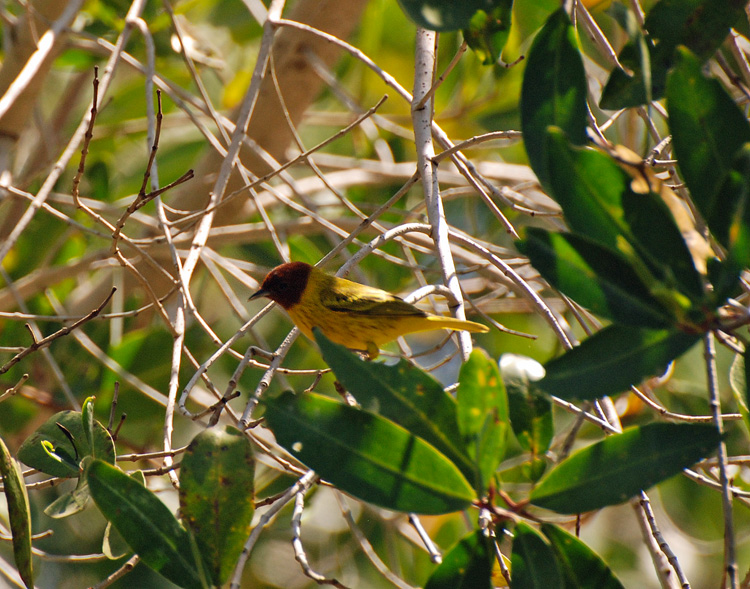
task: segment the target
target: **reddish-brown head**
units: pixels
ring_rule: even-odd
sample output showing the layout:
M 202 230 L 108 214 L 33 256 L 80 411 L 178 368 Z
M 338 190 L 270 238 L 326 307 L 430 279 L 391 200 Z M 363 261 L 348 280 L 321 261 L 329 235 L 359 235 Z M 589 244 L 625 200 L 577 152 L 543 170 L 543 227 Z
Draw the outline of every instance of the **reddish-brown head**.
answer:
M 307 284 L 312 267 L 304 262 L 291 262 L 275 267 L 265 278 L 260 289 L 251 296 L 250 300 L 262 297 L 266 297 L 274 301 L 287 310 L 299 302 Z

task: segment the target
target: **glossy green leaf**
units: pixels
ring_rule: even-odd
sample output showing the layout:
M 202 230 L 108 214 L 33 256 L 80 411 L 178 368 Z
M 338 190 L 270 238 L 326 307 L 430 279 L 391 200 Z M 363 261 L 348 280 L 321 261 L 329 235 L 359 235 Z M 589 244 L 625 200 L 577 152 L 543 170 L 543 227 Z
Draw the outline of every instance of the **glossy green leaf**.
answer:
M 668 329 L 655 330 L 617 325 L 611 325 L 591 336 L 580 345 L 545 364 L 546 376 L 537 384 L 545 393 L 565 399 L 592 400 L 603 396 L 616 394 L 628 390 L 631 385 L 636 385 L 646 378 L 662 374 L 670 362 L 685 352 L 697 342 L 701 336 Z
M 471 18 L 469 26 L 463 30 L 464 38 L 469 46 L 482 61 L 484 65 L 492 65 L 498 61 L 509 37 L 511 25 L 513 0 L 501 0 L 495 3 L 496 7 L 490 11 L 481 10 L 476 12 Z
M 456 402 L 431 375 L 403 359 L 393 366 L 375 362 L 364 361 L 345 347 L 330 341 L 316 328 L 314 333 L 324 359 L 336 376 L 337 380 L 353 395 L 362 408 L 387 418 L 429 443 L 454 462 L 468 479 L 472 479 L 474 472 L 474 465 L 468 457 L 458 428 Z
M 475 530 L 461 539 L 443 558 L 442 562 L 432 574 L 423 589 L 492 589 L 491 577 L 495 555 L 489 539 L 484 536 L 482 530 Z
M 543 523 L 541 527 L 541 531 L 550 543 L 564 577 L 566 589 L 625 589 L 606 563 L 590 548 L 578 538 L 553 524 Z
M 497 365 L 483 350 L 474 349 L 468 361 L 462 365 L 459 375 L 457 395 L 458 411 L 458 426 L 469 454 L 477 468 L 478 478 L 475 482 L 475 489 L 479 495 L 484 493 L 491 478 L 504 454 L 509 422 L 507 395 Z
M 43 441 L 49 442 L 54 448 L 56 452 L 76 459 L 72 461 L 77 464 L 87 455 L 94 455 L 114 465 L 115 457 L 114 443 L 109 433 L 98 421 L 94 421 L 93 430 L 94 446 L 96 450 L 92 451 L 82 424 L 82 413 L 71 411 L 63 411 L 52 416 L 24 441 L 18 452 L 19 459 L 29 466 L 47 474 L 60 477 L 77 477 L 80 469 L 54 458 L 41 446 Z M 72 436 L 75 442 L 75 446 L 60 428 L 58 424 L 62 425 Z
M 526 239 L 518 244 L 520 249 L 529 259 L 532 264 L 550 284 L 578 303 L 599 315 L 616 322 L 637 326 L 657 328 L 669 326 L 669 313 L 650 293 L 633 269 L 619 253 L 579 235 L 568 233 L 552 233 L 536 228 L 528 228 Z
M 729 228 L 736 208 L 738 195 L 731 191 L 719 191 L 733 165 L 735 155 L 744 144 L 750 141 L 750 123 L 731 97 L 717 80 L 707 78 L 703 75 L 702 66 L 697 57 L 682 46 L 677 52 L 677 64 L 668 77 L 666 95 L 670 129 L 675 154 L 679 162 L 681 173 L 690 191 L 692 199 L 717 240 L 726 247 L 729 237 Z
M 26 586 L 30 589 L 34 587 L 32 561 L 31 530 L 31 519 L 28 498 L 22 474 L 18 464 L 12 458 L 4 441 L 0 437 L 0 474 L 3 484 L 10 526 L 15 563 L 20 576 Z
M 224 585 L 235 565 L 250 532 L 254 508 L 254 461 L 253 450 L 249 439 L 238 430 L 230 426 L 215 426 L 198 434 L 189 445 L 181 462 L 179 499 L 182 520 L 195 537 L 202 558 L 214 585 Z
M 511 560 L 512 587 L 527 589 L 564 589 L 563 578 L 551 547 L 540 533 L 524 522 L 519 522 L 515 528 Z
M 621 51 L 618 61 L 631 71 L 632 76 L 618 68 L 613 70 L 603 91 L 600 106 L 605 109 L 617 109 L 637 106 L 663 97 L 668 71 L 674 62 L 674 52 L 678 45 L 684 45 L 696 53 L 700 61 L 704 62 L 714 54 L 729 33 L 729 29 L 736 24 L 743 14 L 745 4 L 743 0 L 661 0 L 651 9 L 643 25 L 648 34 L 645 41 L 647 55 L 643 56 L 641 46 L 637 38 L 628 43 Z
M 296 395 L 290 391 L 274 399 L 265 399 L 267 425 L 273 432 L 279 444 L 323 478 L 342 490 L 361 499 L 392 510 L 430 514 L 446 513 L 466 508 L 476 497 L 470 485 L 453 463 L 431 445 L 392 422 L 376 415 L 315 394 Z
M 465 0 L 461 2 L 455 2 L 451 0 L 399 0 L 399 3 L 406 14 L 419 26 L 426 29 L 438 31 L 450 31 L 468 28 L 472 17 L 479 9 L 489 13 L 497 6 L 501 4 L 501 0 Z
M 543 185 L 547 185 L 550 176 L 547 137 L 548 126 L 557 126 L 573 144 L 580 145 L 585 143 L 588 112 L 586 100 L 587 94 L 587 82 L 574 29 L 565 10 L 561 8 L 550 16 L 542 30 L 538 34 L 527 56 L 521 94 L 521 125 L 526 150 L 531 167 Z
M 95 460 L 88 470 L 88 481 L 92 497 L 102 513 L 116 528 L 143 563 L 181 587 L 198 589 L 204 586 L 198 565 L 195 561 L 189 535 L 162 501 L 152 492 L 117 468 L 101 460 Z
M 691 254 L 668 208 L 660 197 L 652 193 L 643 194 L 634 192 L 632 177 L 607 155 L 591 148 L 578 148 L 571 145 L 559 129 L 550 129 L 548 136 L 550 167 L 550 184 L 553 195 L 562 208 L 571 231 L 586 237 L 620 253 L 651 291 L 660 295 L 659 301 L 672 311 L 689 306 L 683 299 L 687 296 L 694 300 L 701 300 L 704 294 L 702 280 L 695 268 Z M 676 288 L 685 295 L 669 292 Z
M 522 449 L 531 453 L 533 459 L 543 455 L 549 447 L 554 433 L 552 410 L 550 399 L 540 391 L 537 386 L 519 375 L 509 376 L 503 373 L 509 404 L 509 415 L 513 432 Z
M 720 437 L 715 427 L 707 424 L 655 423 L 639 427 L 628 428 L 623 433 L 609 436 L 604 439 L 576 452 L 559 464 L 543 478 L 528 498 L 532 504 L 565 514 L 574 514 L 589 511 L 624 502 L 638 493 L 672 476 L 710 454 L 717 448 Z

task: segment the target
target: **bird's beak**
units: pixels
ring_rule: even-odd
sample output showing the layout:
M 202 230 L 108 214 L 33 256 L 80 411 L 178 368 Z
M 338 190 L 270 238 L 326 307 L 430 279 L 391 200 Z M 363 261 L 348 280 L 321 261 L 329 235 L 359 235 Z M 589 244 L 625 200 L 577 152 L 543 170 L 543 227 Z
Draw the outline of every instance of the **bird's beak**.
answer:
M 247 300 L 251 301 L 259 298 L 268 296 L 269 292 L 265 289 L 261 288 L 250 296 Z

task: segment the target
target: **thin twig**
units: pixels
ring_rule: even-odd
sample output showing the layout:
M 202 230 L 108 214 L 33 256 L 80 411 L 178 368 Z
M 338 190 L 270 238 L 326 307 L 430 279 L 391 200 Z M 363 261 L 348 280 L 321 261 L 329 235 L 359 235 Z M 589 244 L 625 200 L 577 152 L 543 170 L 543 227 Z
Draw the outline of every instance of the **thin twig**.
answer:
M 62 328 L 56 332 L 40 340 L 35 340 L 32 344 L 17 355 L 0 368 L 0 375 L 6 372 L 12 367 L 25 357 L 30 354 L 40 349 L 48 346 L 54 341 L 69 334 L 84 324 L 96 317 L 108 303 L 116 290 L 113 288 L 103 302 L 95 309 L 82 318 L 71 325 Z

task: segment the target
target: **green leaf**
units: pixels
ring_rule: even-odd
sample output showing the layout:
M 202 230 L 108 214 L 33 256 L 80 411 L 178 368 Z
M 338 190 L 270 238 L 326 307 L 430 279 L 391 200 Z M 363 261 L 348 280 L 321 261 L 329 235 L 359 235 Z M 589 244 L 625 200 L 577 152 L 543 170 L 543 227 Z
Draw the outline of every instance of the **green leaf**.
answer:
M 527 56 L 521 93 L 521 125 L 526 151 L 532 168 L 542 184 L 546 186 L 549 180 L 549 158 L 546 138 L 548 126 L 555 126 L 561 129 L 573 144 L 580 145 L 585 143 L 588 112 L 586 100 L 587 94 L 587 82 L 574 29 L 565 10 L 561 8 L 550 16 L 542 30 L 538 34 Z
M 565 514 L 574 514 L 589 511 L 624 502 L 638 493 L 678 473 L 711 453 L 718 445 L 720 438 L 715 426 L 706 424 L 655 423 L 644 426 L 628 428 L 623 433 L 609 436 L 604 439 L 576 452 L 559 464 L 543 478 L 528 498 L 532 504 Z
M 484 65 L 492 65 L 498 61 L 509 37 L 511 25 L 513 0 L 500 0 L 492 11 L 478 10 L 470 20 L 469 27 L 464 29 L 463 34 L 468 45 L 481 60 Z
M 504 370 L 503 375 L 508 397 L 510 422 L 515 436 L 522 449 L 531 453 L 531 460 L 543 455 L 549 447 L 554 433 L 551 401 L 540 391 L 536 385 L 529 383 L 528 379 L 520 375 L 508 376 Z
M 563 589 L 563 579 L 551 547 L 540 533 L 524 522 L 519 522 L 515 528 L 511 560 L 512 587 L 527 589 Z
M 744 144 L 750 141 L 750 126 L 744 114 L 717 80 L 706 78 L 702 72 L 702 67 L 697 57 L 682 46 L 677 52 L 677 64 L 668 77 L 666 95 L 670 129 L 675 154 L 679 162 L 681 173 L 690 191 L 692 199 L 717 240 L 726 247 L 729 239 L 729 229 L 737 204 L 737 193 L 719 191 L 732 167 L 735 155 Z
M 337 379 L 355 398 L 362 408 L 387 418 L 432 445 L 456 464 L 468 480 L 474 477 L 474 465 L 467 455 L 458 427 L 456 402 L 431 375 L 403 359 L 393 366 L 363 360 L 346 348 L 327 339 L 318 329 L 313 329 L 315 336 L 325 361 L 335 374 Z
M 479 9 L 489 13 L 496 7 L 502 5 L 503 0 L 464 0 L 458 3 L 451 0 L 398 0 L 401 7 L 410 19 L 423 28 L 438 31 L 450 31 L 468 28 L 472 18 Z
M 507 395 L 497 365 L 483 350 L 474 349 L 468 361 L 463 364 L 459 374 L 457 395 L 458 411 L 458 426 L 469 454 L 477 468 L 478 480 L 475 481 L 475 489 L 478 495 L 482 495 L 487 489 L 488 483 L 504 455 L 509 421 Z
M 48 442 L 54 447 L 55 452 L 64 456 L 78 457 L 74 463 L 79 463 L 84 457 L 93 455 L 114 465 L 115 457 L 114 443 L 109 433 L 98 421 L 94 422 L 93 428 L 94 450 L 92 451 L 82 424 L 82 413 L 71 411 L 63 411 L 52 416 L 24 441 L 18 452 L 19 459 L 29 466 L 50 475 L 60 477 L 76 477 L 81 473 L 78 468 L 54 458 L 42 447 L 42 442 Z M 57 424 L 64 426 L 72 436 L 75 442 L 75 447 L 63 432 Z
M 716 201 L 732 205 L 723 204 L 718 213 L 727 217 L 722 222 L 727 224 L 726 239 L 723 243 L 728 250 L 726 265 L 730 273 L 724 279 L 727 283 L 722 291 L 731 292 L 736 289 L 737 279 L 741 269 L 750 266 L 750 143 L 743 145 L 737 152 L 732 161 L 724 183 L 720 186 Z M 725 302 L 723 298 L 719 298 L 716 305 L 720 305 Z
M 661 0 L 651 9 L 643 25 L 648 33 L 644 43 L 637 38 L 628 43 L 619 54 L 619 62 L 632 71 L 632 76 L 618 68 L 613 70 L 603 91 L 600 106 L 605 109 L 617 109 L 637 106 L 663 97 L 668 71 L 674 62 L 674 52 L 678 45 L 684 45 L 696 53 L 700 62 L 704 62 L 714 54 L 729 33 L 729 29 L 744 15 L 744 0 Z M 645 49 L 648 55 L 642 55 Z
M 112 523 L 143 563 L 177 585 L 190 589 L 203 587 L 199 565 L 195 562 L 189 535 L 166 506 L 155 494 L 117 468 L 101 460 L 94 460 L 88 470 L 88 481 L 92 497 L 103 515 Z
M 686 296 L 693 300 L 702 300 L 704 295 L 702 279 L 695 268 L 691 254 L 667 206 L 661 198 L 652 192 L 644 194 L 634 191 L 634 179 L 609 156 L 590 148 L 578 148 L 571 145 L 559 129 L 550 129 L 547 136 L 550 162 L 550 187 L 555 198 L 562 208 L 571 230 L 621 254 L 643 282 L 665 307 L 677 315 L 677 310 L 689 308 L 689 301 L 683 301 Z
M 747 347 L 743 354 L 736 354 L 730 368 L 729 377 L 729 381 L 744 424 L 748 432 L 750 432 L 750 417 L 748 391 L 747 382 L 748 384 L 748 362 L 747 357 L 750 353 Z
M 489 539 L 484 536 L 482 530 L 475 530 L 461 539 L 443 558 L 442 562 L 432 574 L 423 589 L 492 589 L 491 578 L 494 560 L 494 552 Z
M 181 462 L 179 499 L 181 516 L 187 527 L 194 535 L 201 555 L 214 585 L 224 585 L 235 565 L 250 532 L 254 508 L 254 457 L 251 443 L 240 431 L 230 426 L 217 426 L 200 432 L 190 443 Z
M 88 503 L 90 496 L 88 485 L 85 477 L 81 476 L 78 480 L 77 486 L 74 490 L 64 493 L 44 509 L 44 513 L 52 518 L 58 519 L 70 516 L 80 512 L 85 508 Z
M 624 257 L 617 252 L 579 235 L 568 233 L 553 233 L 537 228 L 528 228 L 526 240 L 518 243 L 519 248 L 529 259 L 531 263 L 550 284 L 578 303 L 599 315 L 616 322 L 637 326 L 656 328 L 669 326 L 669 312 L 653 297 Z
M 467 508 L 476 497 L 470 485 L 453 463 L 431 445 L 392 422 L 369 412 L 354 408 L 315 394 L 296 395 L 289 391 L 274 399 L 265 399 L 267 425 L 273 431 L 279 444 L 323 478 L 342 490 L 361 499 L 392 510 L 430 514 L 446 513 Z
M 10 526 L 15 564 L 25 585 L 30 589 L 34 588 L 32 562 L 31 529 L 31 519 L 28 498 L 22 474 L 18 464 L 12 458 L 4 441 L 0 437 L 0 474 L 3 483 Z
M 550 543 L 564 576 L 566 587 L 572 589 L 625 589 L 619 581 L 606 563 L 590 548 L 578 538 L 553 524 L 543 523 L 540 529 Z
M 644 378 L 662 374 L 670 362 L 685 352 L 697 342 L 701 335 L 666 329 L 655 330 L 617 325 L 611 325 L 591 336 L 580 345 L 545 365 L 546 375 L 538 384 L 539 388 L 548 394 L 564 399 L 592 400 L 603 396 L 616 394 L 627 390 L 630 386 L 639 384 Z

